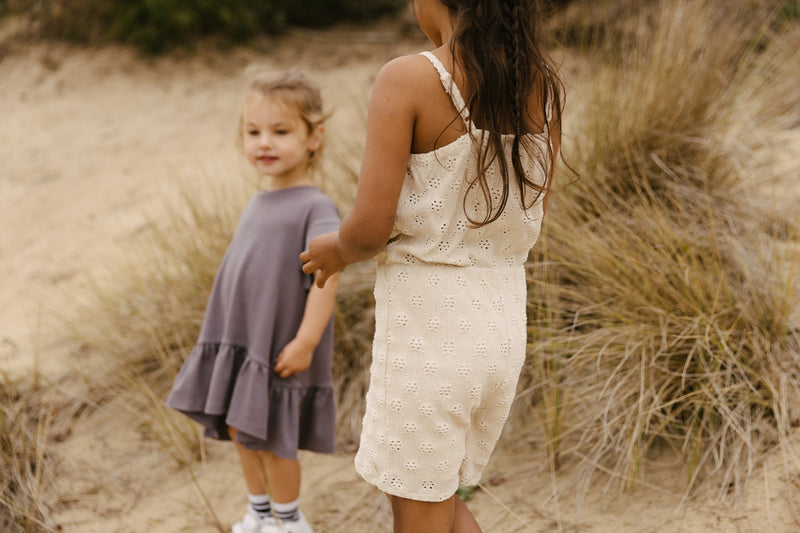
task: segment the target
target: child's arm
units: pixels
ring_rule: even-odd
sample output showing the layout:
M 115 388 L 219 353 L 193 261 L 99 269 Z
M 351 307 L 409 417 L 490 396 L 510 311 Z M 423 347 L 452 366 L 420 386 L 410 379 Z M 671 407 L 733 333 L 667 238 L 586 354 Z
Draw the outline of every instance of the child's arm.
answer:
M 420 95 L 418 80 L 430 71 L 430 65 L 426 59 L 407 55 L 387 63 L 379 72 L 373 88 L 368 114 L 366 143 L 353 210 L 343 221 L 338 232 L 317 237 L 300 257 L 304 264 L 303 270 L 308 273 L 317 272 L 317 284 L 322 286 L 331 274 L 339 271 L 347 265 L 370 258 L 383 249 L 390 237 L 409 157 Z
M 308 369 L 312 361 L 314 352 L 329 322 L 334 307 L 339 278 L 338 273 L 328 278 L 328 283 L 322 288 L 315 285 L 310 288 L 307 298 L 303 318 L 294 339 L 287 344 L 278 356 L 274 371 L 282 377 L 285 378 Z

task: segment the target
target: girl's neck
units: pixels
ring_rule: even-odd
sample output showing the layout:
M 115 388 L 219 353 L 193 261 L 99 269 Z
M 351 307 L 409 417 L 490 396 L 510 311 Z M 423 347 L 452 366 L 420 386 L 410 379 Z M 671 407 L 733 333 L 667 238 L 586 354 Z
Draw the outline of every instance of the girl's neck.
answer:
M 307 186 L 313 186 L 314 184 L 311 178 L 308 174 L 292 177 L 290 180 L 284 177 L 278 178 L 267 176 L 264 177 L 265 181 L 264 189 L 268 191 L 273 191 L 298 187 Z

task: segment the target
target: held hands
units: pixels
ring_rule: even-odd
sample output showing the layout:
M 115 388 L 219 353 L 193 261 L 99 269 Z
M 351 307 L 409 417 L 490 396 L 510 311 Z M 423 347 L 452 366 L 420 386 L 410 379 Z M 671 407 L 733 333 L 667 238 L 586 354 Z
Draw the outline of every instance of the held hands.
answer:
M 313 354 L 316 344 L 305 342 L 297 338 L 293 338 L 283 349 L 278 356 L 274 370 L 281 378 L 286 378 L 304 371 L 310 367 L 313 358 Z
M 316 285 L 321 288 L 324 287 L 326 281 L 334 274 L 342 270 L 349 263 L 342 258 L 342 256 L 339 248 L 338 231 L 318 236 L 311 241 L 308 249 L 300 254 L 300 259 L 303 264 L 302 270 L 308 274 L 315 274 Z

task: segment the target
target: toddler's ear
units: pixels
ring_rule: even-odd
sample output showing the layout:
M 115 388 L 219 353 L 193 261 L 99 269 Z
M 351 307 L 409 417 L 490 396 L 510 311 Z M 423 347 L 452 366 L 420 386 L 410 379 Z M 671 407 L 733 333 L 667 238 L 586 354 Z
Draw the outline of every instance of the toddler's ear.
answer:
M 309 150 L 312 152 L 316 152 L 321 148 L 324 136 L 325 129 L 324 125 L 320 124 L 312 132 L 309 141 Z

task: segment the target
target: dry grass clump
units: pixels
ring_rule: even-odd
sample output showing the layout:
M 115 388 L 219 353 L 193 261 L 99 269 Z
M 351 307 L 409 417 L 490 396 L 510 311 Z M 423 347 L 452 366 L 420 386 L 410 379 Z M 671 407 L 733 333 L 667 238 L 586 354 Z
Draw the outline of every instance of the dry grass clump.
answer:
M 73 337 L 95 351 L 110 355 L 119 365 L 109 365 L 109 374 L 118 375 L 121 365 L 127 376 L 147 376 L 150 382 L 166 383 L 174 377 L 187 351 L 193 347 L 202 322 L 205 305 L 217 269 L 238 220 L 238 216 L 254 187 L 246 179 L 238 178 L 226 183 L 212 184 L 209 180 L 197 179 L 191 188 L 183 186 L 178 201 L 171 203 L 165 200 L 164 212 L 152 216 L 150 224 L 125 251 L 120 251 L 119 261 L 109 261 L 106 273 L 95 277 L 84 301 L 76 303 L 82 311 L 80 321 L 71 324 Z M 129 382 L 121 377 L 107 380 L 109 391 L 113 394 L 116 387 L 128 388 Z
M 52 531 L 48 518 L 51 508 L 47 493 L 54 480 L 55 472 L 55 462 L 46 448 L 52 420 L 51 412 L 39 392 L 15 382 L 0 374 L 0 530 L 10 533 Z
M 222 183 L 200 177 L 180 187 L 177 199 L 163 201 L 162 212 L 151 215 L 149 223 L 115 259 L 106 262 L 106 272 L 93 277 L 88 291 L 75 301 L 77 319 L 68 324 L 70 337 L 82 347 L 74 354 L 80 361 L 75 370 L 86 384 L 85 399 L 96 408 L 115 400 L 136 417 L 141 432 L 162 445 L 170 458 L 188 474 L 197 487 L 193 464 L 205 455 L 204 441 L 195 424 L 164 406 L 164 398 L 185 357 L 194 345 L 201 326 L 205 304 L 219 264 L 237 223 L 240 212 L 255 187 L 254 181 L 241 177 Z M 209 506 L 205 506 L 212 523 L 218 522 Z
M 596 66 L 579 79 L 581 109 L 570 117 L 577 135 L 573 150 L 580 179 L 559 191 L 531 265 L 530 324 L 532 361 L 523 380 L 523 396 L 531 395 L 554 459 L 576 456 L 587 476 L 602 468 L 623 486 L 642 476 L 649 451 L 664 444 L 682 452 L 690 488 L 702 473 L 719 472 L 722 491 L 734 487 L 756 464 L 760 451 L 779 443 L 798 418 L 796 403 L 800 389 L 800 331 L 789 319 L 797 300 L 797 252 L 785 256 L 785 242 L 800 247 L 796 219 L 772 210 L 756 192 L 767 180 L 779 178 L 769 168 L 756 168 L 749 158 L 766 143 L 766 129 L 800 118 L 800 101 L 791 88 L 800 77 L 800 66 L 788 53 L 800 44 L 798 25 L 781 26 L 779 5 L 751 4 L 746 8 L 706 1 L 660 1 L 653 9 L 622 21 L 631 41 L 605 40 L 598 49 L 586 51 Z
M 742 150 L 762 140 L 755 136 L 728 137 L 726 129 L 734 123 L 756 127 L 758 120 L 772 120 L 783 115 L 777 110 L 754 116 L 755 109 L 744 78 L 765 74 L 759 64 L 770 54 L 761 54 L 760 47 L 781 47 L 784 41 L 768 33 L 770 19 L 776 17 L 775 9 L 765 5 L 744 9 L 735 2 L 708 3 L 661 1 L 655 8 L 633 17 L 623 17 L 620 23 L 628 29 L 624 38 L 604 41 L 599 50 L 586 50 L 587 56 L 598 63 L 579 100 L 584 107 L 572 116 L 585 122 L 575 127 L 581 132 L 579 153 L 581 168 L 590 173 L 585 181 L 607 189 L 605 196 L 621 205 L 650 196 L 661 202 L 673 200 L 683 203 L 697 188 L 727 203 L 752 182 L 743 182 L 735 167 L 742 164 Z M 782 73 L 770 72 L 770 79 L 780 87 L 767 87 L 762 82 L 760 98 L 776 96 L 793 86 L 791 74 L 784 65 Z M 604 209 L 605 203 L 594 208 L 595 198 L 579 206 L 590 211 L 589 216 Z M 797 95 L 787 95 L 783 105 L 797 107 Z
M 531 350 L 538 367 L 531 368 L 531 386 L 539 385 L 546 400 L 541 411 L 553 439 L 561 442 L 553 451 L 581 456 L 590 470 L 599 465 L 609 466 L 620 478 L 629 481 L 639 476 L 647 452 L 655 445 L 667 443 L 683 453 L 691 482 L 705 466 L 725 470 L 726 483 L 754 466 L 754 453 L 776 442 L 797 418 L 796 402 L 800 378 L 800 358 L 797 333 L 788 322 L 793 290 L 780 262 L 765 249 L 759 232 L 742 235 L 714 233 L 708 244 L 696 240 L 698 228 L 682 225 L 647 206 L 624 213 L 607 213 L 598 224 L 580 236 L 567 229 L 549 229 L 543 263 L 533 266 L 530 316 L 533 336 Z

